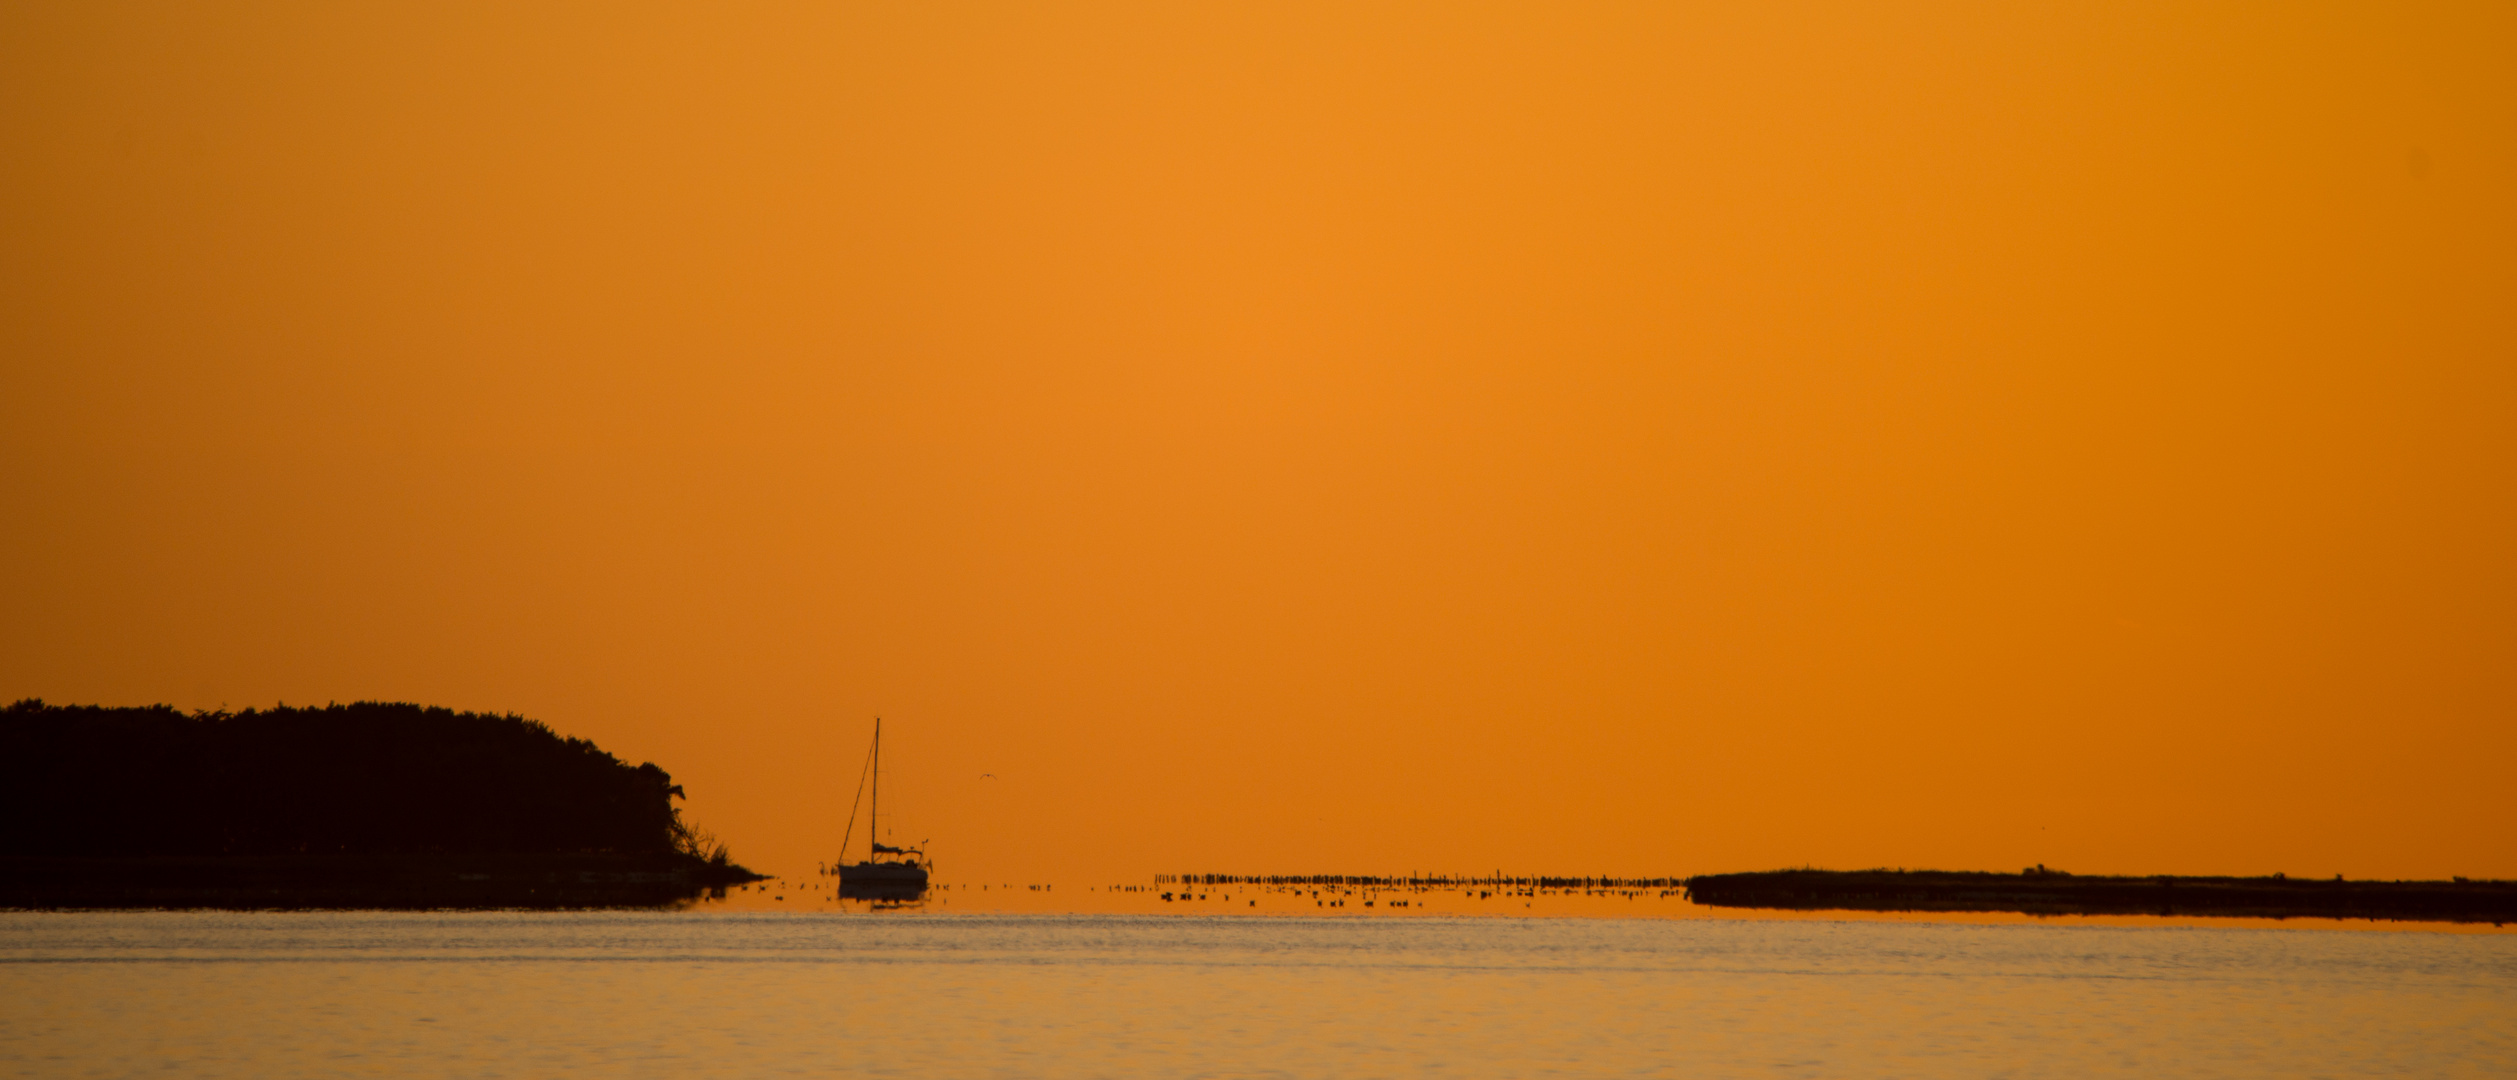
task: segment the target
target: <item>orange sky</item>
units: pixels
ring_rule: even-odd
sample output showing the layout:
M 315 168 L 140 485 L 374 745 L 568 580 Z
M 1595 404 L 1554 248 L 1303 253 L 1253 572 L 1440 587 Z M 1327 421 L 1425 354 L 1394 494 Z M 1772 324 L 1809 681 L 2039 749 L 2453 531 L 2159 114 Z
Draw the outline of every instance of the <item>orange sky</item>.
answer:
M 951 876 L 1130 881 L 1159 871 L 1680 873 L 1793 865 L 2517 876 L 2517 9 L 2502 5 L 2121 5 L 2035 16 L 2000 5 L 451 4 L 7 5 L 0 29 L 0 697 L 197 707 L 379 698 L 523 713 L 673 771 L 740 859 L 794 873 L 834 848 L 871 716 L 888 718 L 887 803 Z

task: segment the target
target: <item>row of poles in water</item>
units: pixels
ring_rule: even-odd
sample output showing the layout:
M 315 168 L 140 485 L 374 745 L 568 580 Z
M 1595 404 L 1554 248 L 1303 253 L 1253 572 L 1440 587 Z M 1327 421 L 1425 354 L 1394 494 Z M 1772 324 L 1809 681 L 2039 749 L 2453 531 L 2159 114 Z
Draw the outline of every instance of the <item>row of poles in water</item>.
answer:
M 1510 876 L 1499 872 L 1491 876 L 1414 875 L 1394 877 L 1362 875 L 1255 875 L 1199 874 L 1156 875 L 1156 884 L 1195 885 L 1333 886 L 1387 888 L 1443 888 L 1662 889 L 1683 887 L 1686 879 L 1673 877 L 1645 878 L 1558 876 Z

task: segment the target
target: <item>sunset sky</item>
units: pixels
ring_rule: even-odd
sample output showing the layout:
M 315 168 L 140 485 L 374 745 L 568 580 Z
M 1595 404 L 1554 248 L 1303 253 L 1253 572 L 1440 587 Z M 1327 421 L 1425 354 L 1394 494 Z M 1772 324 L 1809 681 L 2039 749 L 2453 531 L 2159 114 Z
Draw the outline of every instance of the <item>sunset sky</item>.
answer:
M 384 698 L 527 715 L 673 773 L 741 862 L 792 874 L 834 854 L 873 717 L 885 717 L 891 840 L 931 840 L 941 879 L 1114 881 L 1173 871 L 1682 873 L 1798 866 L 2517 877 L 2517 6 L 2471 5 L 1949 4 L 406 4 L 0 4 L 0 699 L 208 708 Z

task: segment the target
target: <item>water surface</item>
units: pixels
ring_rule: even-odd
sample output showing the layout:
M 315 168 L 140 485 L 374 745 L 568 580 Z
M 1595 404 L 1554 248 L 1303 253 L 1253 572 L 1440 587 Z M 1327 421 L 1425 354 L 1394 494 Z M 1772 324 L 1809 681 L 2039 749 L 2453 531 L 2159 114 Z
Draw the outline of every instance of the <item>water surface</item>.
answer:
M 706 912 L 266 913 L 0 913 L 0 1073 L 28 1076 L 1063 1076 L 2517 1076 L 2517 936 L 2251 928 L 2058 926 L 1810 920 L 1227 917 Z

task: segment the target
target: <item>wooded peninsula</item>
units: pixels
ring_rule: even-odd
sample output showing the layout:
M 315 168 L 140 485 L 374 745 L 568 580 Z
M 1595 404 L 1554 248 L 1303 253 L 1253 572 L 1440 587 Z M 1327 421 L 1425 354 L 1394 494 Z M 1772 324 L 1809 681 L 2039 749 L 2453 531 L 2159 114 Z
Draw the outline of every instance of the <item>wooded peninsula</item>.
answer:
M 733 863 L 725 846 L 688 824 L 673 802 L 684 792 L 653 762 L 632 767 L 592 744 L 525 718 L 383 702 L 184 713 L 166 705 L 132 708 L 51 705 L 29 698 L 0 710 L 0 811 L 14 827 L 0 839 L 0 906 L 44 908 L 136 907 L 379 908 L 620 906 L 670 903 L 759 876 Z

